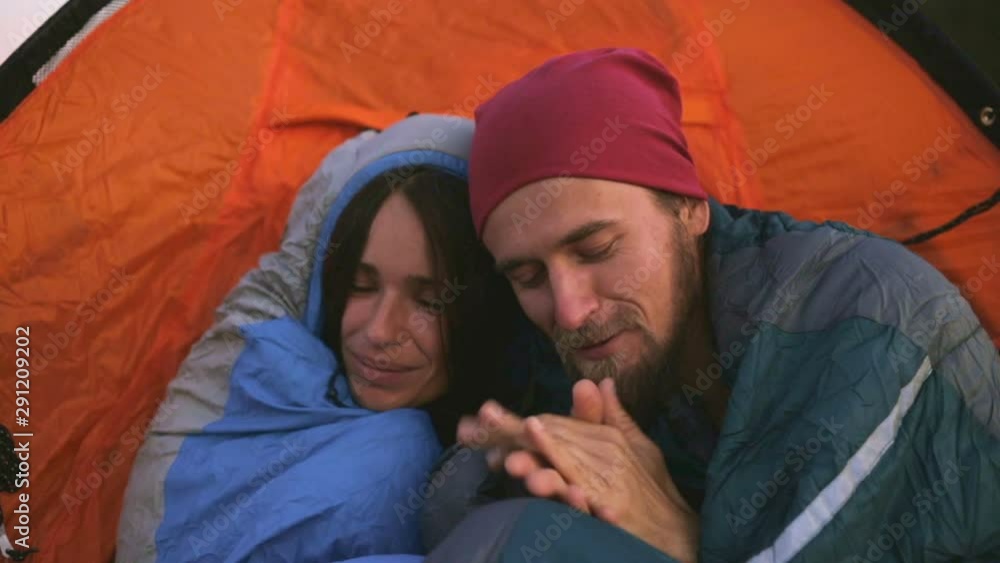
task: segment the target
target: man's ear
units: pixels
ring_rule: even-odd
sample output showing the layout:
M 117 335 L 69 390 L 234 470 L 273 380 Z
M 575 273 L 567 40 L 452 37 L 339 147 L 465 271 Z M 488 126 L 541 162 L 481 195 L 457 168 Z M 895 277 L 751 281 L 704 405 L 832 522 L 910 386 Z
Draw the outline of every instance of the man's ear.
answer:
M 683 206 L 681 213 L 681 220 L 690 235 L 696 236 L 700 236 L 708 231 L 710 220 L 710 209 L 708 200 L 696 200 L 692 198 L 689 204 Z

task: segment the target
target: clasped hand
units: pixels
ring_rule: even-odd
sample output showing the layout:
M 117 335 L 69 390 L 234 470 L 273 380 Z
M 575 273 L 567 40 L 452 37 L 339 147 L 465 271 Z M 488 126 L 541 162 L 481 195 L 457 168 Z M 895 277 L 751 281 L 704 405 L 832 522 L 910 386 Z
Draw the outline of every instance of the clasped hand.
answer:
M 698 516 L 681 496 L 670 476 L 660 450 L 641 430 L 619 402 L 613 379 L 607 378 L 598 385 L 588 380 L 580 380 L 573 387 L 573 409 L 570 417 L 546 414 L 522 419 L 492 401 L 485 403 L 476 416 L 463 417 L 458 428 L 458 441 L 472 448 L 485 450 L 492 470 L 504 469 L 511 476 L 522 480 L 531 495 L 559 500 L 627 531 L 681 562 L 696 562 L 698 534 Z

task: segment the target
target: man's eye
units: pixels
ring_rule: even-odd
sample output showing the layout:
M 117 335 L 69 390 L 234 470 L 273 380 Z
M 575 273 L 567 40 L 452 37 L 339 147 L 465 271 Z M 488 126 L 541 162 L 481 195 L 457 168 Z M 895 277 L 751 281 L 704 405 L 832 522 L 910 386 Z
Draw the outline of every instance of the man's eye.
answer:
M 522 288 L 531 289 L 539 286 L 544 282 L 545 276 L 544 269 L 539 268 L 532 271 L 521 274 L 515 274 L 511 276 L 510 280 Z
M 377 288 L 374 284 L 368 281 L 364 280 L 356 280 L 351 284 L 350 291 L 353 294 L 362 294 L 375 292 Z
M 586 248 L 579 250 L 579 254 L 582 259 L 589 262 L 602 260 L 610 256 L 616 247 L 619 240 L 615 239 L 597 248 Z

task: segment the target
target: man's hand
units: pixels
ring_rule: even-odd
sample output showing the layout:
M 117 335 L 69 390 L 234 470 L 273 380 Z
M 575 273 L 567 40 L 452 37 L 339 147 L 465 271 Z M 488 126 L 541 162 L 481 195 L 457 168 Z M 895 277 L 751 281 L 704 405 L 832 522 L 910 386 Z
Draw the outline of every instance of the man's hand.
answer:
M 537 496 L 557 499 L 620 527 L 681 561 L 694 561 L 697 553 L 698 519 L 676 489 L 664 463 L 659 448 L 645 436 L 620 404 L 611 379 L 601 382 L 600 388 L 590 381 L 580 381 L 573 388 L 573 418 L 545 414 L 524 420 L 505 412 L 495 403 L 485 404 L 478 417 L 464 418 L 459 427 L 459 441 L 473 447 L 490 449 L 490 461 L 495 466 L 502 465 L 512 477 L 523 479 L 529 492 Z M 486 439 L 474 440 L 475 435 L 482 439 L 484 425 L 493 430 Z

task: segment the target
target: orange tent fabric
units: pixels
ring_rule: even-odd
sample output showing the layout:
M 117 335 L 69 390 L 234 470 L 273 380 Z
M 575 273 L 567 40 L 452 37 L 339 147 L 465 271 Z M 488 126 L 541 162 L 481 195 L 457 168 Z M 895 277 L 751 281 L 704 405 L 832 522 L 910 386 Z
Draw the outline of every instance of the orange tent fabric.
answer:
M 946 93 L 926 75 L 906 53 L 846 5 L 833 1 L 803 3 L 786 0 L 754 4 L 721 32 L 715 45 L 720 48 L 730 82 L 729 100 L 743 126 L 751 152 L 763 148 L 771 137 L 780 144 L 757 174 L 765 208 L 784 210 L 799 218 L 844 221 L 899 241 L 945 223 L 966 209 L 992 195 L 1000 184 L 1000 152 L 978 131 Z M 973 218 L 956 229 L 911 248 L 941 270 L 970 301 L 995 343 L 1000 347 L 1000 279 L 988 266 L 1000 267 L 1000 225 L 996 210 Z M 816 87 L 827 89 L 830 99 L 813 112 L 799 111 Z M 710 20 L 734 4 L 734 0 L 705 0 L 705 12 Z M 801 123 L 790 136 L 786 124 Z M 799 112 L 793 122 L 787 115 Z
M 13 364 L 16 326 L 31 327 L 31 406 L 31 430 L 30 544 L 41 549 L 33 561 L 107 561 L 112 557 L 122 495 L 132 460 L 166 386 L 191 344 L 211 322 L 213 308 L 262 253 L 275 249 L 296 190 L 330 149 L 362 128 L 386 126 L 414 110 L 470 116 L 475 105 L 500 86 L 556 53 L 609 45 L 639 46 L 659 56 L 679 76 L 685 101 L 684 125 L 703 183 L 719 199 L 751 207 L 782 208 L 800 217 L 857 221 L 856 209 L 870 204 L 897 179 L 906 181 L 905 163 L 933 143 L 938 127 L 953 127 L 960 136 L 870 227 L 893 237 L 935 226 L 989 193 L 1000 178 L 1000 154 L 963 123 L 958 111 L 909 59 L 848 8 L 834 0 L 809 3 L 738 0 L 670 0 L 622 6 L 591 0 L 510 1 L 501 5 L 346 1 L 334 7 L 322 1 L 134 0 L 87 38 L 0 126 L 0 344 L 5 366 Z M 979 259 L 997 246 L 997 223 L 984 216 L 917 249 L 959 284 L 973 279 Z M 1000 335 L 1000 295 L 983 279 L 983 289 L 970 295 L 992 335 Z M 833 94 L 797 126 L 787 119 L 824 84 Z M 14 386 L 0 386 L 2 412 L 13 412 Z M 752 173 L 747 161 L 763 149 L 769 158 Z M 15 499 L 3 494 L 0 500 L 7 515 Z M 781 118 L 795 133 L 776 129 Z

